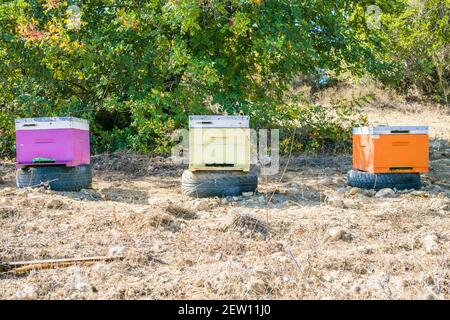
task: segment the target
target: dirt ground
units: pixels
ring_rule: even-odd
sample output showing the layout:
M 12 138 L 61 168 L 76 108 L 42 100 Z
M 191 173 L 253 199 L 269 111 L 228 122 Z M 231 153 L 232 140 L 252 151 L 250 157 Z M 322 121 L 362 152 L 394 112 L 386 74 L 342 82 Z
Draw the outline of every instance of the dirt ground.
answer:
M 181 195 L 180 180 L 184 167 L 172 165 L 168 159 L 122 154 L 93 156 L 94 178 L 93 189 L 76 192 L 54 192 L 42 189 L 15 189 L 14 165 L 10 162 L 0 162 L 0 262 L 49 258 L 83 257 L 103 255 L 124 256 L 122 260 L 44 270 L 35 270 L 22 274 L 0 273 L 0 299 L 323 299 L 450 299 L 450 114 L 440 110 L 396 109 L 367 109 L 370 123 L 384 123 L 387 116 L 389 123 L 427 124 L 431 126 L 431 172 L 423 176 L 424 188 L 420 191 L 399 193 L 387 198 L 374 196 L 374 192 L 346 187 L 345 173 L 351 168 L 351 155 L 293 157 L 284 176 L 260 177 L 259 194 L 225 199 L 192 199 Z M 273 193 L 272 201 L 267 205 L 267 201 Z

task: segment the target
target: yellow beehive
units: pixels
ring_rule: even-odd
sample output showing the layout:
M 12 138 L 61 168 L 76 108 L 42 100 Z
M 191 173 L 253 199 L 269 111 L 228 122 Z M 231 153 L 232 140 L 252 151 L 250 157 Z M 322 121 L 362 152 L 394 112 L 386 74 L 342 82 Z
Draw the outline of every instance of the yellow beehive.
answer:
M 246 116 L 189 116 L 189 171 L 211 170 L 250 171 L 250 139 L 249 118 Z

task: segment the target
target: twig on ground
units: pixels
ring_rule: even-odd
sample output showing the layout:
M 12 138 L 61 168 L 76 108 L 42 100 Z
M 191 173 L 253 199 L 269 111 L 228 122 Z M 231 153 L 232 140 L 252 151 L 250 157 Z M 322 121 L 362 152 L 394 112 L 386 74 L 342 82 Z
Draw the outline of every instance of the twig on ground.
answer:
M 295 127 L 294 130 L 291 141 L 290 149 L 287 161 L 284 168 L 281 176 L 278 182 L 279 183 L 281 183 L 287 170 L 289 164 L 291 160 L 294 143 L 295 139 L 296 129 Z M 275 192 L 274 190 L 268 200 L 266 199 L 266 218 L 268 224 L 269 222 L 269 205 L 272 200 L 273 196 L 274 197 Z
M 317 292 L 313 289 L 309 283 L 309 280 L 303 271 L 300 265 L 293 255 L 290 249 L 287 249 L 287 252 L 289 256 L 298 270 L 302 276 L 307 286 L 310 290 L 314 292 L 315 295 L 317 295 Z
M 24 261 L 4 263 L 0 265 L 0 273 L 24 273 L 32 270 L 41 269 L 49 269 L 69 267 L 76 264 L 91 265 L 95 263 L 100 261 L 105 262 L 110 262 L 116 260 L 121 260 L 125 258 L 122 256 L 97 256 L 93 257 L 77 258 L 53 259 L 40 260 L 28 261 Z

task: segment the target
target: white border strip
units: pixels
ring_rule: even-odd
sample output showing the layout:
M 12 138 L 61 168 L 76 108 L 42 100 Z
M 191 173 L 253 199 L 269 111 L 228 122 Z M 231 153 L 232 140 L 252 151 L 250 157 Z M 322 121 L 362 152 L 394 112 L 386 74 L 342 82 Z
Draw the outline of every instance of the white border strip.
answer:
M 428 126 L 379 126 L 377 127 L 359 127 L 353 128 L 353 134 L 356 135 L 368 135 L 366 134 L 374 135 L 387 134 L 385 135 L 406 134 L 429 134 Z
M 62 129 L 75 129 L 89 131 L 89 122 L 86 120 L 77 118 L 69 117 L 63 117 L 59 118 L 33 118 L 15 119 L 15 126 L 16 130 L 24 131 L 25 130 L 39 130 Z
M 189 116 L 189 128 L 249 128 L 249 116 Z

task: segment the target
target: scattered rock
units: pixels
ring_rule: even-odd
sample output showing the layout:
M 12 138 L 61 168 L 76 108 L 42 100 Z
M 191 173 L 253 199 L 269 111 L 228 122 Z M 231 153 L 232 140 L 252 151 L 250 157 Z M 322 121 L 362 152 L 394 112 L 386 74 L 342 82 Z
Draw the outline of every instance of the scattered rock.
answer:
M 93 189 L 81 189 L 80 192 L 83 197 L 89 199 L 94 200 L 101 199 L 102 197 L 102 195 L 97 191 Z
M 439 248 L 438 238 L 436 235 L 432 234 L 433 235 L 428 235 L 423 238 L 422 243 L 423 246 L 426 252 L 430 254 L 437 253 L 437 252 Z
M 167 206 L 166 211 L 172 215 L 178 218 L 185 219 L 192 219 L 196 218 L 196 213 L 190 209 L 183 206 L 172 204 L 171 204 Z
M 193 210 L 198 212 L 199 211 L 204 211 L 209 209 L 210 207 L 209 202 L 206 200 L 196 200 L 193 206 Z
M 165 248 L 165 243 L 163 241 L 159 240 L 155 240 L 152 245 L 151 248 L 152 251 L 154 252 L 158 252 L 158 253 L 164 250 Z
M 443 143 L 440 141 L 435 141 L 437 140 L 433 141 L 430 143 L 430 147 L 433 149 L 435 149 L 439 150 L 443 147 Z
M 87 279 L 85 277 L 78 275 L 77 275 L 74 280 L 73 287 L 76 290 L 82 292 L 90 292 L 92 291 L 92 287 L 89 283 Z
M 170 199 L 164 198 L 155 198 L 149 197 L 147 200 L 147 204 L 153 207 L 157 206 L 160 207 L 166 207 L 172 204 L 174 202 Z
M 353 188 L 349 186 L 344 186 L 346 187 L 342 187 L 337 190 L 338 193 L 344 193 L 344 194 L 351 190 Z
M 17 292 L 16 293 L 16 297 L 19 299 L 28 299 L 32 300 L 37 298 L 37 292 L 34 286 L 32 285 L 25 285 L 23 289 Z
M 1 176 L 0 178 L 0 184 L 3 184 L 4 182 L 3 178 Z
M 9 188 L 5 188 L 1 190 L 0 191 L 0 195 L 4 196 L 7 195 L 14 194 L 16 190 L 16 189 L 8 187 Z
M 432 193 L 436 193 L 445 192 L 444 188 L 441 187 L 441 186 L 433 184 L 428 185 L 427 187 L 423 188 L 424 190 Z
M 359 285 L 355 285 L 354 287 L 353 285 L 352 291 L 357 294 L 360 294 L 362 289 Z
M 301 189 L 296 186 L 293 186 L 289 188 L 287 193 L 290 194 L 297 195 L 301 194 Z
M 320 185 L 321 184 L 326 185 L 332 185 L 334 183 L 333 179 L 329 177 L 326 177 L 319 180 Z
M 354 195 L 355 195 L 360 192 L 360 189 L 355 187 L 354 187 L 350 189 L 347 194 L 351 196 Z
M 395 197 L 395 191 L 393 189 L 389 188 L 385 188 L 380 190 L 376 193 L 375 197 L 380 198 L 388 198 Z
M 408 194 L 413 192 L 415 190 L 413 189 L 408 189 L 404 190 L 398 190 L 397 193 L 402 194 Z
M 357 251 L 361 253 L 369 255 L 374 253 L 375 251 L 376 250 L 372 247 L 368 246 L 359 246 L 358 248 L 357 246 Z
M 430 275 L 428 275 L 423 278 L 425 279 L 423 279 L 426 284 L 430 286 L 434 286 L 435 284 L 435 282 L 432 276 Z
M 364 190 L 363 189 L 362 194 L 368 197 L 373 197 L 375 196 L 377 192 L 376 191 L 372 189 L 367 189 L 369 190 Z
M 100 273 L 102 272 L 106 272 L 110 270 L 111 268 L 111 266 L 103 263 L 97 263 L 92 266 L 92 268 L 93 270 Z
M 147 211 L 148 213 L 149 208 L 150 207 L 145 205 L 137 208 L 133 208 L 134 213 L 138 214 L 142 214 L 141 215 L 146 213 Z
M 253 196 L 253 192 L 243 192 L 242 195 L 244 197 L 252 197 Z
M 221 198 L 221 204 L 224 205 L 228 204 L 228 202 L 227 198 L 223 198 L 222 200 Z
M 327 204 L 338 208 L 345 208 L 347 207 L 342 199 L 337 197 L 328 197 L 326 201 Z
M 410 193 L 410 194 L 414 196 L 423 197 L 429 197 L 429 194 L 428 193 L 424 191 L 415 190 Z
M 340 227 L 333 227 L 328 230 L 328 235 L 330 240 L 335 241 L 341 240 L 346 241 L 351 241 L 352 237 L 346 230 Z
M 64 207 L 65 205 L 65 204 L 62 200 L 58 199 L 51 199 L 51 200 L 47 202 L 46 207 L 50 209 L 60 209 Z
M 110 257 L 123 256 L 126 251 L 126 247 L 118 245 L 111 247 L 108 252 L 108 256 Z
M 287 253 L 281 252 L 277 252 L 273 254 L 272 253 L 271 257 L 276 260 L 280 262 L 281 263 L 286 263 L 290 260 L 289 259 L 286 254 Z

